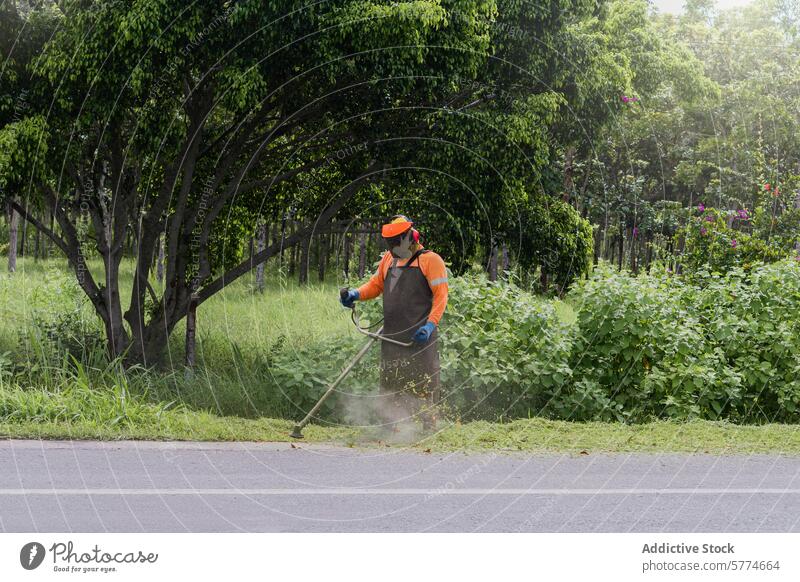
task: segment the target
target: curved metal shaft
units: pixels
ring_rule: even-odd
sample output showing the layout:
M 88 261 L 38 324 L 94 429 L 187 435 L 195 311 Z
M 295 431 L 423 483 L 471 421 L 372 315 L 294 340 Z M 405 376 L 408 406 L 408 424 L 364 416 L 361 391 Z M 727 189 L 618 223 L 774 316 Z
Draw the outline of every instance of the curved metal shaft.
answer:
M 361 349 L 329 387 L 316 404 L 309 412 L 300 423 L 295 426 L 291 436 L 294 438 L 302 438 L 301 432 L 303 428 L 311 419 L 327 398 L 350 372 L 353 368 L 364 356 L 368 352 L 370 348 L 379 338 L 372 337 Z M 381 328 L 378 333 L 383 329 Z M 372 336 L 375 334 L 369 334 Z

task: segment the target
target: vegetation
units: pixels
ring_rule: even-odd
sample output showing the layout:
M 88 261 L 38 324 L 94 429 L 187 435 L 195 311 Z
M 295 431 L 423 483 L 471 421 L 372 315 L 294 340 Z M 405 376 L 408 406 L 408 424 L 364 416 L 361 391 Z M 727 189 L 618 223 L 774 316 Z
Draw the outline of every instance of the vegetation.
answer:
M 266 438 L 304 414 L 363 342 L 336 301 L 337 287 L 364 281 L 379 255 L 379 225 L 398 211 L 413 217 L 426 245 L 442 253 L 451 271 L 451 299 L 442 326 L 441 357 L 446 419 L 466 427 L 436 441 L 482 447 L 481 422 L 508 422 L 492 436 L 501 448 L 529 429 L 550 430 L 563 421 L 623 423 L 628 428 L 686 423 L 701 427 L 799 422 L 800 176 L 797 92 L 800 21 L 796 3 L 763 0 L 722 12 L 709 0 L 688 0 L 682 15 L 658 14 L 646 0 L 414 0 L 338 0 L 316 4 L 221 0 L 194 3 L 0 0 L 0 202 L 6 208 L 0 230 L 0 252 L 8 256 L 8 273 L 0 281 L 0 425 L 12 435 L 38 424 L 54 434 L 70 426 L 84 434 L 224 437 L 224 421 L 235 434 Z M 342 393 L 325 402 L 315 434 L 354 439 L 347 429 L 377 420 L 367 405 L 377 380 L 376 354 L 353 370 Z M 365 321 L 380 319 L 378 302 L 360 305 Z
M 447 419 L 460 422 L 538 417 L 574 421 L 618 421 L 631 424 L 660 420 L 726 419 L 739 424 L 797 422 L 800 415 L 799 353 L 797 312 L 800 307 L 800 263 L 792 259 L 748 269 L 734 268 L 724 275 L 701 270 L 690 282 L 661 270 L 634 276 L 602 264 L 561 300 L 539 298 L 508 281 L 489 282 L 482 272 L 453 278 L 447 316 L 442 325 L 442 379 Z M 76 285 L 58 269 L 48 278 L 44 272 L 1 279 L 0 293 L 28 306 L 30 319 L 5 328 L 2 341 L 7 350 L 0 364 L 5 399 L 0 420 L 62 422 L 70 418 L 113 424 L 133 417 L 155 418 L 172 409 L 205 411 L 224 416 L 300 419 L 365 340 L 350 325 L 333 286 L 299 289 L 276 288 L 268 297 L 254 296 L 242 281 L 205 309 L 197 367 L 190 375 L 182 364 L 182 344 L 173 341 L 168 359 L 174 365 L 153 370 L 139 366 L 123 368 L 119 359 L 107 363 L 101 330 Z M 378 424 L 377 412 L 365 406 L 376 386 L 378 349 L 349 375 L 338 397 L 327 400 L 319 419 L 330 426 Z M 379 319 L 379 302 L 359 304 L 363 324 Z

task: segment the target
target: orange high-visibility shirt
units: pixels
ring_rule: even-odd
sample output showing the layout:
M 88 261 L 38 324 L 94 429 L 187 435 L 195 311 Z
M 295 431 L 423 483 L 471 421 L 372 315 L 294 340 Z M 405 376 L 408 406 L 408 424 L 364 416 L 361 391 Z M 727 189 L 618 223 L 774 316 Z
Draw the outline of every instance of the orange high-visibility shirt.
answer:
M 428 252 L 420 255 L 410 268 L 420 268 L 430 287 L 433 295 L 433 305 L 427 320 L 438 326 L 440 320 L 446 308 L 448 297 L 448 279 L 445 264 L 442 258 L 436 252 Z M 365 284 L 358 288 L 360 300 L 367 300 L 375 298 L 383 293 L 384 279 L 393 260 L 391 253 L 387 251 L 383 254 L 382 259 L 374 275 Z M 398 266 L 404 265 L 411 259 L 399 259 Z M 417 248 L 424 248 L 420 244 Z

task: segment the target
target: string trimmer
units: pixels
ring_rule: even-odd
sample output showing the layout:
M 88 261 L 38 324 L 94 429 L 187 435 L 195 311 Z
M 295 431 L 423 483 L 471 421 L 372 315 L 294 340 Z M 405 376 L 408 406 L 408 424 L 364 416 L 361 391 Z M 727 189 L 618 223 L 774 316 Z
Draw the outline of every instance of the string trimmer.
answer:
M 380 335 L 383 330 L 383 325 L 375 332 L 369 331 L 369 327 L 362 327 L 359 322 L 359 318 L 354 305 L 351 306 L 351 318 L 356 329 L 361 333 L 369 337 L 369 341 L 363 346 L 355 356 L 342 371 L 338 377 L 331 383 L 316 404 L 308 413 L 303 420 L 296 424 L 290 436 L 297 439 L 303 439 L 302 430 L 308 423 L 324 402 L 328 397 L 366 354 L 374 343 L 378 341 L 384 341 L 407 347 L 413 346 L 413 342 L 402 342 Z M 348 288 L 342 288 L 339 295 L 344 299 L 348 293 Z

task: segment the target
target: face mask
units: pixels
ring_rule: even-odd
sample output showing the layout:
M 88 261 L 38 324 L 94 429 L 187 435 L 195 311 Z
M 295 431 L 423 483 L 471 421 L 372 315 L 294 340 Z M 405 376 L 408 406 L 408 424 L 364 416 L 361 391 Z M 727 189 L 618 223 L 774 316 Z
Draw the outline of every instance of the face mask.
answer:
M 401 239 L 397 243 L 393 240 L 388 243 L 390 252 L 394 258 L 407 259 L 412 256 L 411 248 L 412 244 L 411 238 L 407 233 L 399 238 Z

